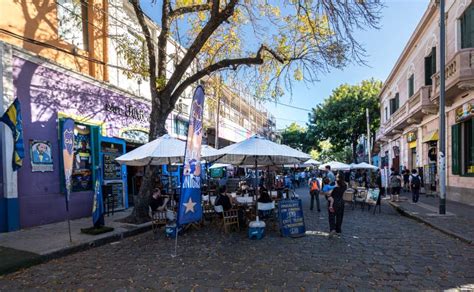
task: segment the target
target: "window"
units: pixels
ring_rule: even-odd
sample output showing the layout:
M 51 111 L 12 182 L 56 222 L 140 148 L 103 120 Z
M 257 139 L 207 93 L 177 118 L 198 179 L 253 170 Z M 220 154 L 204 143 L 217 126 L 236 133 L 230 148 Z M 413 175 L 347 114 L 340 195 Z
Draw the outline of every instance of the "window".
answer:
M 399 106 L 399 93 L 396 93 L 395 97 L 391 99 L 390 100 L 390 115 L 391 115 L 396 111 L 398 110 Z
M 452 172 L 453 174 L 469 176 L 474 176 L 474 123 L 472 118 L 469 120 L 452 126 Z
M 388 119 L 388 109 L 386 105 L 384 109 L 385 115 L 385 120 L 387 123 Z
M 461 47 L 462 49 L 467 48 L 474 48 L 474 5 L 471 5 L 471 6 L 467 8 L 460 20 L 461 20 Z
M 413 96 L 414 92 L 414 74 L 413 74 L 409 77 L 408 82 L 408 97 L 409 97 Z
M 58 34 L 61 39 L 83 50 L 88 50 L 88 4 L 87 0 L 57 0 Z
M 436 47 L 433 47 L 430 54 L 426 57 L 425 58 L 425 85 L 432 85 L 432 81 L 431 76 L 436 73 Z
M 176 119 L 175 120 L 175 132 L 177 135 L 186 136 L 187 136 L 188 132 L 188 122 L 182 120 L 178 118 Z

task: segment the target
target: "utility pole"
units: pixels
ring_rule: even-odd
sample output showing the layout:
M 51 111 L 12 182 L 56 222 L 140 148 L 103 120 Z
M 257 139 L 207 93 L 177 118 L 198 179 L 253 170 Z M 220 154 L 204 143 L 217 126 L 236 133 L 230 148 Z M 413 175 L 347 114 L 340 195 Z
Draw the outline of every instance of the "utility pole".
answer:
M 371 159 L 371 140 L 370 127 L 370 123 L 369 110 L 370 109 L 366 108 L 366 112 L 367 128 L 367 140 L 368 158 L 369 162 L 367 163 L 372 164 Z
M 440 85 L 439 108 L 440 133 L 439 138 L 438 170 L 439 176 L 440 193 L 439 198 L 439 214 L 446 214 L 446 189 L 445 148 L 446 148 L 445 133 L 446 132 L 445 125 L 445 0 L 439 0 L 440 16 Z

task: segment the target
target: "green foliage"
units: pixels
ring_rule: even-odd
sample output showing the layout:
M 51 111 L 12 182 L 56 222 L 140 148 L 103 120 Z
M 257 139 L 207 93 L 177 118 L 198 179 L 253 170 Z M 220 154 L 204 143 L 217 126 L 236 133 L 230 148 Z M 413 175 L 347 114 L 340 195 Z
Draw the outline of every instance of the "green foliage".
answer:
M 293 123 L 283 130 L 282 134 L 282 143 L 296 149 L 298 149 L 304 152 L 308 152 L 311 147 L 308 140 L 307 141 L 306 135 L 307 129 L 293 122 Z
M 353 157 L 355 156 L 355 147 L 360 136 L 367 133 L 366 120 L 366 108 L 368 108 L 371 122 L 370 126 L 372 137 L 380 124 L 379 99 L 378 98 L 382 83 L 372 79 L 362 81 L 360 84 L 354 85 L 343 84 L 334 90 L 331 95 L 323 103 L 312 110 L 309 121 L 308 136 L 312 144 L 316 149 L 321 150 L 320 141 L 329 140 L 335 152 L 342 152 L 347 146 L 352 147 Z
M 318 147 L 316 147 L 320 150 L 315 149 L 311 150 L 310 155 L 315 159 L 322 162 L 337 161 L 345 163 L 350 163 L 352 159 L 352 153 L 351 148 L 346 146 L 341 150 L 336 151 L 329 141 L 330 140 L 326 140 L 319 142 Z

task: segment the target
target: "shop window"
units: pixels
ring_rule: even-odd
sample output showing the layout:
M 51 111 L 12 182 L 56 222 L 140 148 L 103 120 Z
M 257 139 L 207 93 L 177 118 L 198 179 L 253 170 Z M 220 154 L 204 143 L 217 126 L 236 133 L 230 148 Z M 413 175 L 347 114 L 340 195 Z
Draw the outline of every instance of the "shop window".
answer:
M 460 20 L 461 22 L 461 47 L 462 49 L 467 48 L 474 48 L 474 5 L 471 5 L 471 6 L 467 8 Z
M 469 120 L 452 126 L 452 174 L 474 176 L 474 125 L 473 118 Z
M 98 144 L 100 132 L 100 127 L 87 125 L 78 123 L 75 123 L 74 130 L 74 145 L 73 154 L 74 152 L 72 175 L 72 192 L 89 191 L 93 189 L 93 183 L 96 178 L 96 172 L 95 170 L 99 168 L 99 146 Z M 61 160 L 60 168 L 61 182 L 61 186 L 62 192 L 65 192 L 64 179 L 64 171 L 62 161 L 62 156 L 60 156 Z M 62 132 L 64 119 L 59 119 L 59 126 L 60 132 Z M 60 135 L 60 145 L 62 145 L 62 138 Z
M 88 50 L 88 0 L 56 0 L 57 6 L 58 32 L 59 38 L 83 50 Z
M 432 75 L 436 73 L 436 47 L 433 47 L 431 53 L 426 57 L 425 58 L 425 85 L 432 85 L 432 78 L 431 80 Z
M 395 97 L 391 99 L 390 100 L 390 115 L 391 115 L 398 110 L 399 106 L 399 93 L 396 93 Z
M 413 96 L 414 92 L 414 74 L 411 74 L 411 75 L 408 80 L 408 97 L 409 97 Z

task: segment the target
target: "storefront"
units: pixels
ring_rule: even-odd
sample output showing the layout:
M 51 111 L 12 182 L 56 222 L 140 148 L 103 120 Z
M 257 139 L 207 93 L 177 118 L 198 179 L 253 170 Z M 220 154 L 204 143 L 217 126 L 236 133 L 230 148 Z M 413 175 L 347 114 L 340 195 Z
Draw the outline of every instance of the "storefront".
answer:
M 410 169 L 416 169 L 417 167 L 417 133 L 416 131 L 412 131 L 407 134 L 408 158 L 408 164 L 407 168 Z
M 64 119 L 74 119 L 74 158 L 72 180 L 72 193 L 70 197 L 70 218 L 80 218 L 91 214 L 94 181 L 100 177 L 104 196 L 112 196 L 116 209 L 128 208 L 128 189 L 127 168 L 115 163 L 115 158 L 129 150 L 130 141 L 146 141 L 149 112 L 149 103 L 125 93 L 106 84 L 27 56 L 18 57 L 13 55 L 13 76 L 14 94 L 20 100 L 23 119 L 25 155 L 22 167 L 18 170 L 18 192 L 20 228 L 30 227 L 65 220 L 64 176 L 60 146 Z

